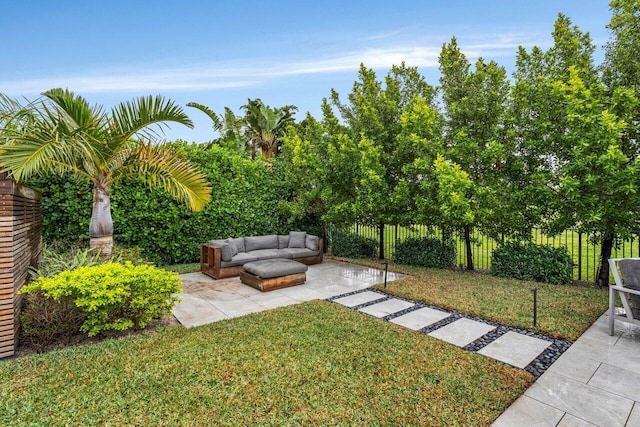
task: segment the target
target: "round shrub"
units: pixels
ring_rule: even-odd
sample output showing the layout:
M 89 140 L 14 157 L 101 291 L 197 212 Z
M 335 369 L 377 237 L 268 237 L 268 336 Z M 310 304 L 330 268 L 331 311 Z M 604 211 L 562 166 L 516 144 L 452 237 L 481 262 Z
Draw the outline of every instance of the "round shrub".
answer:
M 408 238 L 396 245 L 395 252 L 395 261 L 400 264 L 429 267 L 432 268 L 446 268 L 454 265 L 456 257 L 455 249 L 452 243 L 446 243 L 436 238 L 430 237 L 415 237 Z
M 21 289 L 21 293 L 29 294 L 40 291 L 48 298 L 59 300 L 69 297 L 86 318 L 80 330 L 94 336 L 109 330 L 126 330 L 133 327 L 142 328 L 155 319 L 167 314 L 178 300 L 173 294 L 181 291 L 181 281 L 176 273 L 158 269 L 149 265 L 134 265 L 127 261 L 125 264 L 111 263 L 95 266 L 83 267 L 70 271 L 65 271 L 51 277 L 41 277 Z
M 492 254 L 491 271 L 495 276 L 558 284 L 567 284 L 571 282 L 573 264 L 567 249 L 563 247 L 555 248 L 543 245 L 538 245 L 531 242 L 524 243 L 516 242 L 508 242 L 493 250 Z
M 373 239 L 365 237 L 352 233 L 334 232 L 331 237 L 330 246 L 331 254 L 338 257 L 353 258 L 359 258 L 364 257 L 372 258 L 377 256 L 378 248 L 378 243 Z

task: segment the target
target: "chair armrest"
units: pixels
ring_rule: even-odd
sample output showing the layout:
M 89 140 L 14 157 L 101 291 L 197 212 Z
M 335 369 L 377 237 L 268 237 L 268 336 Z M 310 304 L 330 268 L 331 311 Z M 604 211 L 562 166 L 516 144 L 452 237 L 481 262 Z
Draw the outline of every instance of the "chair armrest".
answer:
M 221 269 L 221 246 L 213 244 L 205 243 L 201 245 L 201 264 L 205 264 L 212 268 L 217 269 Z
M 640 295 L 640 290 L 637 290 L 626 287 L 614 285 L 610 285 L 610 290 L 614 290 L 625 293 L 637 295 Z

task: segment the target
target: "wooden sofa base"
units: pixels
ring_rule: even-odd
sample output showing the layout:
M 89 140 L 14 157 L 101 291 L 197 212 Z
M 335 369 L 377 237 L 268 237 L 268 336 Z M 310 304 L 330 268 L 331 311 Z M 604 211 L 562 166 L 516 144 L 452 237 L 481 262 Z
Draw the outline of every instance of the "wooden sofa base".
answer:
M 239 274 L 241 282 L 264 292 L 303 284 L 306 280 L 306 273 L 301 273 L 278 277 L 266 279 L 257 276 L 243 270 Z

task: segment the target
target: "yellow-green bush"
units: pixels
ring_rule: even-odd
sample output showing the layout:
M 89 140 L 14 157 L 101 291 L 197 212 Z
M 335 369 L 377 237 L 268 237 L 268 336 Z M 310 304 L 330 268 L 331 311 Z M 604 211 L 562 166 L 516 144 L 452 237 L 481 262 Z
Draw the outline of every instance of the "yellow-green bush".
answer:
M 147 265 L 134 265 L 128 262 L 124 264 L 114 263 L 79 268 L 71 271 L 66 271 L 51 277 L 42 277 L 22 288 L 21 293 L 43 292 L 46 297 L 55 299 L 70 298 L 86 317 L 80 330 L 91 336 L 110 330 L 125 330 L 133 327 L 142 328 L 155 319 L 169 312 L 178 299 L 172 295 L 181 291 L 181 283 L 177 274 Z

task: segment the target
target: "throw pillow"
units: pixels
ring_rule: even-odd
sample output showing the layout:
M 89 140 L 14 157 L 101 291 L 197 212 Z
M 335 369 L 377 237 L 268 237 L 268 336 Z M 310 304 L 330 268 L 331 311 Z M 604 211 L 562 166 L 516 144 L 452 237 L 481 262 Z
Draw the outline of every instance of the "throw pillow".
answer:
M 288 247 L 291 248 L 305 248 L 306 232 L 301 232 L 291 231 L 289 234 L 289 242 Z
M 306 237 L 305 244 L 306 248 L 311 250 L 316 251 L 319 249 L 319 237 L 317 236 L 311 235 L 307 235 Z
M 229 246 L 231 249 L 232 253 L 232 257 L 238 254 L 239 251 L 234 239 L 228 238 L 230 239 L 225 240 L 225 241 Z

